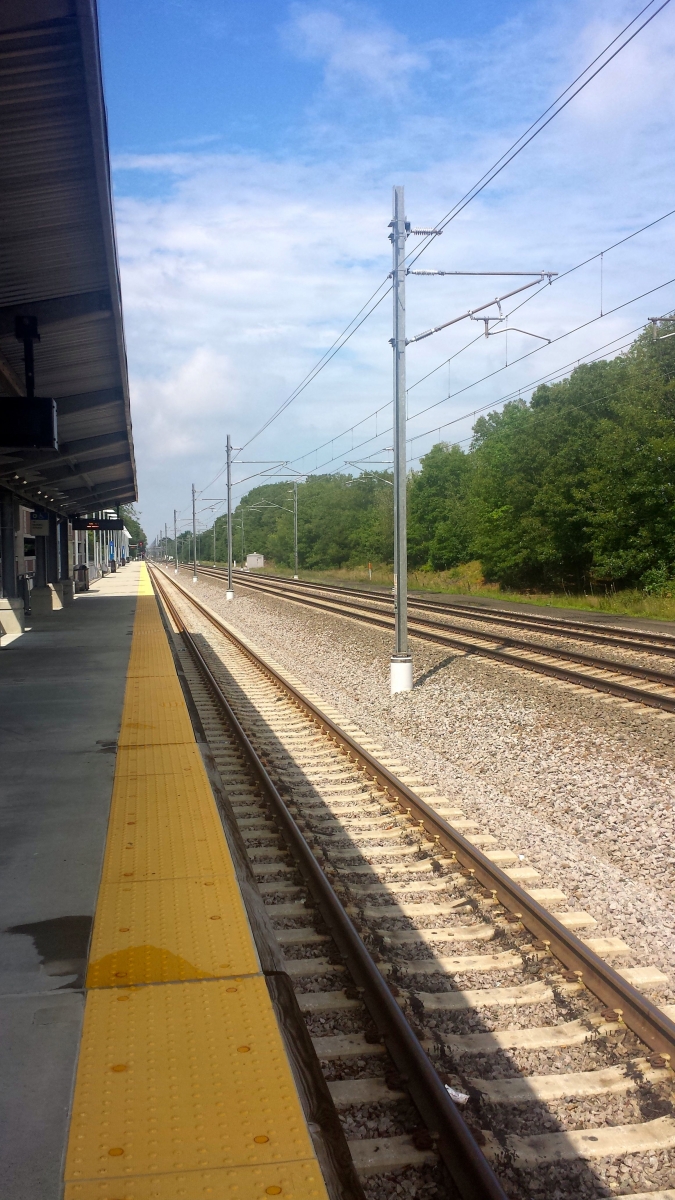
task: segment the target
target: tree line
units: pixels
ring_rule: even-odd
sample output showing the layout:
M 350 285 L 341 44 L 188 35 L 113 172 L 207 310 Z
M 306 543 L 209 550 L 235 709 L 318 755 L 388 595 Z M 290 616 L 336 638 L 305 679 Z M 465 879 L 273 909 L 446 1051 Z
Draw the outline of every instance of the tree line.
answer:
M 119 509 L 119 515 L 124 520 L 125 526 L 131 536 L 131 540 L 135 545 L 135 549 L 131 551 L 131 557 L 137 557 L 137 548 L 139 543 L 143 543 L 144 548 L 147 544 L 147 538 L 142 528 L 136 508 L 132 503 L 127 505 L 121 505 Z
M 465 561 L 480 560 L 485 578 L 507 587 L 538 589 L 637 584 L 654 591 L 675 573 L 675 335 L 674 320 L 661 323 L 656 341 L 650 325 L 622 356 L 579 366 L 563 381 L 538 387 L 527 402 L 518 399 L 476 421 L 469 447 L 435 444 L 408 478 L 409 565 L 446 571 Z M 299 485 L 299 565 L 308 570 L 393 561 L 393 493 L 391 473 L 384 471 L 353 477 L 341 473 L 311 477 Z M 253 550 L 287 568 L 293 564 L 292 485 L 282 482 L 256 487 L 243 498 L 234 512 L 233 549 L 237 561 Z M 220 516 L 215 526 L 217 560 L 226 558 L 226 519 Z M 198 555 L 207 560 L 213 553 L 213 527 L 199 538 Z

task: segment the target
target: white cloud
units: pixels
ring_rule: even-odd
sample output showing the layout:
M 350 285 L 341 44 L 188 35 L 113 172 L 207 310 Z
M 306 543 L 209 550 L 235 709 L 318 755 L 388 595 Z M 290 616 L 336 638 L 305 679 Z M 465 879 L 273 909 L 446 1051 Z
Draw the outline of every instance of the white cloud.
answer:
M 333 89 L 343 89 L 357 83 L 388 100 L 401 100 L 410 76 L 429 69 L 428 58 L 423 51 L 411 48 L 406 37 L 372 17 L 362 8 L 347 6 L 338 11 L 296 4 L 291 7 L 290 19 L 284 30 L 284 39 L 287 46 L 299 58 L 323 64 L 326 84 Z
M 501 87 L 498 133 L 491 111 L 442 111 L 436 98 L 428 113 L 403 117 L 386 135 L 353 127 L 341 142 L 340 101 L 322 113 L 322 127 L 337 134 L 316 153 L 316 127 L 309 125 L 305 135 L 314 152 L 273 157 L 206 152 L 126 157 L 116 164 L 131 176 L 151 173 L 162 194 L 124 196 L 116 203 L 142 510 L 151 530 L 188 502 L 191 481 L 203 487 L 222 465 L 226 432 L 240 446 L 291 392 L 389 270 L 388 223 L 392 183 L 405 183 L 408 213 L 416 225 L 435 222 L 523 127 L 521 91 L 509 90 L 511 27 L 501 32 L 501 61 L 492 44 L 482 58 L 472 46 L 471 80 L 492 70 L 490 104 Z M 434 245 L 421 265 L 473 270 L 541 268 L 562 271 L 672 206 L 672 98 L 664 48 L 671 45 L 675 22 L 670 18 L 604 73 L 567 110 Z M 247 453 L 247 458 L 294 458 L 389 400 L 391 391 L 390 304 L 388 297 L 340 355 Z M 469 390 L 411 426 L 415 433 L 527 384 L 675 304 L 673 286 Z M 591 56 L 621 23 L 590 23 L 576 41 L 560 37 L 583 10 L 553 12 L 545 35 L 537 25 L 529 46 L 547 66 L 525 82 L 529 117 L 533 117 Z M 604 310 L 675 275 L 671 221 L 604 258 Z M 600 269 L 596 262 L 528 303 L 513 323 L 551 338 L 599 313 Z M 508 289 L 509 282 L 491 279 L 412 279 L 408 299 L 410 335 Z M 364 23 L 348 26 L 346 12 L 320 9 L 308 27 L 330 78 L 338 78 L 349 37 L 362 37 Z M 505 364 L 505 338 L 479 341 L 450 367 L 453 393 Z M 410 348 L 410 384 L 478 333 L 482 327 L 466 324 Z M 400 54 L 410 78 L 422 68 L 405 58 L 416 52 L 378 25 L 379 66 L 360 59 L 359 78 L 367 90 L 386 85 L 388 66 Z M 447 367 L 411 393 L 411 413 L 447 394 Z M 511 334 L 509 360 L 537 345 L 522 335 Z M 329 51 L 324 16 L 341 22 Z M 338 463 L 351 456 L 351 437 L 337 443 Z M 465 437 L 472 424 L 468 421 L 440 436 Z M 295 10 L 293 20 L 309 19 L 310 9 Z M 434 441 L 431 437 L 415 446 L 420 454 Z M 622 103 L 629 85 L 633 102 Z M 528 58 L 519 44 L 518 62 Z

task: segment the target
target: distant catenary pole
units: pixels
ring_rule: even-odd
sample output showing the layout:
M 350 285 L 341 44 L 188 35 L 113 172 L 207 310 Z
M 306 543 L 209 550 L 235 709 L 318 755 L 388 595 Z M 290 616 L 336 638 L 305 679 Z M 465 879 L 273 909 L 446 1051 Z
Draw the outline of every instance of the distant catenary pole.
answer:
M 298 483 L 296 479 L 294 482 L 294 573 L 294 578 L 298 580 Z
M 192 483 L 192 511 L 193 533 L 193 583 L 198 583 L 197 572 L 197 552 L 196 529 L 196 492 L 195 485 Z
M 230 435 L 228 433 L 226 444 L 226 459 L 227 519 L 227 532 L 228 576 L 226 596 L 226 600 L 233 600 L 234 596 L 232 580 L 232 499 L 231 476 L 231 456 L 232 448 Z

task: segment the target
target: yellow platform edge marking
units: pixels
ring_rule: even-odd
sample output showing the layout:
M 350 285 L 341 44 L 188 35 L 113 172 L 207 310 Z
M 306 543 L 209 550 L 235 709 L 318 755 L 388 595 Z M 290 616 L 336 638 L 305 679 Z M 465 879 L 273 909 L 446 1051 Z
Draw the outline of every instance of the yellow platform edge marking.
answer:
M 86 1002 L 65 1167 L 66 1200 L 175 1200 L 209 1197 L 258 1200 L 273 1194 L 293 1200 L 328 1198 L 265 982 L 215 802 L 194 735 L 147 570 L 142 565 L 105 853 L 88 968 Z

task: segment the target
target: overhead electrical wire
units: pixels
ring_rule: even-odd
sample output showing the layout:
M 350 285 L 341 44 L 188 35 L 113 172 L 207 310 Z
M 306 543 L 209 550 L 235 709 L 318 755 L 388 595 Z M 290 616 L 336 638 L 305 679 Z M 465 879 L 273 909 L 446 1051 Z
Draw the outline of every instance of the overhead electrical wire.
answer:
M 622 238 L 618 241 L 560 273 L 549 284 L 548 282 L 526 297 L 511 309 L 506 319 L 536 298 L 543 291 L 547 290 L 578 270 L 607 254 L 668 218 L 675 215 L 675 209 L 673 209 Z M 481 333 L 458 351 L 443 361 L 425 375 L 406 388 L 408 393 L 454 359 L 459 354 L 483 338 L 485 334 Z
M 675 277 L 660 284 L 565 332 L 545 345 L 538 346 L 507 365 L 502 366 L 482 377 L 466 385 L 458 391 L 411 415 L 408 419 L 413 420 L 448 400 L 460 395 L 483 383 L 520 362 L 525 360 L 589 326 L 652 294 L 657 291 L 675 283 Z M 455 418 L 440 425 L 435 424 L 431 429 L 422 434 L 414 434 L 408 441 L 417 440 L 462 419 L 466 419 L 474 413 L 484 409 L 476 409 L 460 418 Z M 391 432 L 391 427 L 388 428 L 354 446 L 352 450 L 358 450 Z M 344 455 L 338 455 L 316 466 L 313 471 L 306 474 L 314 474 Z M 501 401 L 491 401 L 483 408 L 490 408 Z M 642 324 L 636 328 L 642 328 Z M 627 336 L 623 334 L 619 337 Z
M 412 443 L 422 438 L 474 417 L 482 413 L 522 397 L 522 393 L 532 392 L 538 386 L 552 383 L 563 377 L 576 366 L 598 361 L 609 352 L 615 356 L 630 347 L 635 334 L 640 332 L 645 326 L 641 323 L 634 328 L 619 335 L 615 338 L 588 352 L 571 360 L 561 367 L 557 367 L 534 380 L 520 386 L 484 405 L 475 408 L 430 429 L 421 434 L 417 434 L 407 439 L 407 443 L 412 449 Z M 452 446 L 458 446 L 473 440 L 473 433 L 450 444 Z M 260 473 L 256 473 L 235 482 L 238 484 L 245 483 L 250 479 L 259 477 Z M 406 461 L 408 466 L 418 460 L 419 455 L 408 455 Z M 371 451 L 371 456 L 381 452 L 382 448 Z M 367 441 L 358 445 L 353 449 L 358 450 L 362 446 L 367 445 Z M 379 436 L 392 432 L 390 427 Z
M 286 409 L 343 347 L 378 306 L 391 290 L 391 285 L 387 285 L 387 290 L 380 296 L 360 321 L 358 319 L 371 302 L 388 282 L 388 275 L 378 286 L 354 317 L 311 369 L 296 388 L 258 430 L 239 449 L 239 454 L 250 445 Z M 223 473 L 225 466 L 223 466 L 212 480 L 204 488 L 210 487 Z
M 608 52 L 657 1 L 650 0 L 585 68 L 463 196 L 433 228 L 437 232 L 443 229 L 512 162 L 589 83 L 669 4 L 671 0 L 665 0 L 607 57 Z M 244 444 L 242 450 L 259 437 L 293 402 L 328 364 L 379 306 L 391 289 L 386 276 L 337 338 L 285 400 Z M 417 261 L 434 239 L 435 234 L 416 246 L 411 262 Z M 205 487 L 209 487 L 222 475 L 223 467 Z M 368 310 L 368 307 L 385 285 L 387 289 Z M 594 72 L 588 73 L 599 63 Z
M 534 388 L 554 381 L 567 375 L 570 371 L 588 361 L 597 361 L 609 352 L 614 356 L 632 345 L 632 339 L 643 327 L 642 323 L 632 330 L 621 334 L 616 338 L 586 354 L 572 360 L 560 368 L 556 368 L 535 380 L 512 390 L 507 394 L 454 418 L 433 427 L 421 434 L 416 434 L 406 440 L 411 445 L 416 441 L 462 421 L 470 419 L 482 413 L 521 397 L 523 392 L 531 392 Z M 413 456 L 408 461 L 412 462 L 417 460 L 418 456 Z
M 546 290 L 585 266 L 652 228 L 668 218 L 675 215 L 675 209 L 672 209 L 608 246 L 562 272 L 553 280 L 551 285 L 547 284 L 515 306 L 507 315 L 506 319 L 532 300 L 541 291 Z M 289 461 L 291 464 L 300 463 L 305 459 L 314 455 L 340 439 L 354 432 L 359 426 L 376 417 L 382 412 L 391 407 L 391 399 L 341 432 L 326 440 L 317 446 Z M 408 393 L 479 341 L 484 340 L 484 334 L 481 332 L 407 388 Z M 453 398 L 454 394 L 443 398 L 434 404 L 444 403 L 449 399 Z M 423 409 L 409 417 L 410 421 L 428 409 Z M 382 436 L 391 430 L 387 429 L 375 436 Z M 337 461 L 339 454 L 327 462 Z M 510 366 L 521 360 L 515 360 Z
M 480 379 L 453 394 L 453 398 L 468 389 L 486 381 L 502 371 L 567 338 L 594 323 L 605 318 L 669 285 L 675 284 L 675 277 L 646 291 L 578 325 L 552 339 L 544 345 L 535 347 L 510 363 L 498 368 Z M 411 415 L 408 419 L 412 421 L 450 398 L 449 396 Z
M 618 354 L 632 344 L 632 339 L 643 327 L 642 323 L 633 329 L 571 361 L 560 368 L 556 368 L 533 381 L 514 389 L 500 397 L 448 421 L 422 434 L 415 435 L 407 440 L 408 445 L 421 438 L 471 418 L 521 397 L 523 392 L 528 392 L 543 384 L 549 384 L 564 376 L 576 365 L 597 361 L 612 347 L 610 354 Z M 474 436 L 473 432 L 467 436 L 449 444 L 451 446 L 459 446 L 472 441 Z M 406 460 L 408 466 L 418 460 L 419 456 L 410 454 Z M 382 450 L 373 450 L 371 454 L 378 453 Z M 236 482 L 240 484 L 248 480 L 244 479 Z
M 513 391 L 500 399 L 437 427 L 431 432 L 435 432 L 492 408 L 497 404 L 505 404 L 512 400 L 522 398 L 520 394 L 543 384 L 550 384 L 566 374 L 574 364 L 590 363 L 598 361 L 603 357 L 601 351 L 606 351 L 607 347 L 624 338 L 629 338 L 621 345 L 613 347 L 612 354 L 618 354 L 632 344 L 631 337 L 643 328 L 641 324 L 633 330 L 580 358 L 572 361 L 563 368 L 549 373 L 538 380 Z M 581 410 L 589 404 L 608 399 L 609 393 L 599 396 L 593 396 L 583 403 L 568 403 L 569 408 Z M 474 441 L 474 431 L 469 435 L 451 443 L 444 443 L 450 448 Z M 419 460 L 420 456 L 412 455 L 406 459 L 407 465 Z M 410 442 L 427 435 L 416 435 Z
M 588 78 L 584 78 L 595 64 L 599 62 L 616 43 L 654 4 L 656 0 L 650 0 L 568 86 L 483 175 L 433 228 L 435 232 L 417 247 L 410 262 L 415 262 L 431 243 L 436 235 L 441 231 L 515 159 L 526 147 L 615 58 L 671 1 L 663 0 L 659 7 L 604 60 Z M 583 78 L 582 82 L 568 97 L 568 93 Z
M 654 4 L 656 0 L 651 0 L 635 16 L 576 78 L 528 128 L 475 184 L 433 228 L 437 231 L 442 230 L 463 211 L 471 201 L 485 189 L 489 184 L 534 139 L 608 64 L 669 4 L 671 0 L 664 0 L 655 11 L 650 14 L 645 21 L 624 40 L 609 57 L 603 58 L 607 53 Z M 272 424 L 293 402 L 329 363 L 379 306 L 391 289 L 387 276 L 379 285 L 340 334 L 282 404 L 244 444 L 239 452 L 246 448 Z M 616 243 L 612 246 L 588 259 L 558 276 L 558 280 L 562 278 L 605 253 L 654 225 L 667 216 L 672 215 L 672 211 L 655 221 Z M 434 236 L 424 239 L 423 243 L 415 248 L 414 258 L 411 251 L 411 263 L 416 261 L 434 240 Z M 450 362 L 455 357 L 477 341 L 478 338 L 472 340 L 439 366 L 436 370 Z M 455 422 L 454 418 L 453 420 L 433 429 L 426 434 L 414 435 L 410 442 L 415 441 Z M 221 477 L 224 469 L 224 465 L 208 484 L 200 490 L 201 494 Z M 594 322 L 590 321 L 548 343 L 552 344 Z M 540 288 L 533 295 L 529 296 L 511 311 L 516 311 L 527 303 L 544 289 Z M 514 365 L 519 362 L 546 347 L 540 346 L 508 365 Z M 240 484 L 257 477 L 262 473 L 258 472 L 236 483 Z M 462 390 L 463 391 L 485 380 L 498 372 L 494 372 Z M 432 405 L 409 418 L 414 419 L 437 405 Z M 318 453 L 318 450 L 308 452 L 299 459 L 289 460 L 293 462 L 301 461 L 312 453 Z M 374 413 L 360 421 L 350 428 L 352 430 L 376 414 Z M 588 78 L 584 78 L 596 63 L 601 63 L 597 68 Z M 648 292 L 625 304 L 629 304 L 652 293 Z M 627 305 L 621 305 L 602 316 L 608 315 Z M 568 94 L 580 80 L 584 81 L 568 96 Z M 424 380 L 420 379 L 407 390 L 409 391 Z M 375 438 L 370 438 L 359 445 L 366 445 Z M 390 405 L 386 404 L 376 411 L 378 413 Z M 321 466 L 328 465 L 336 459 L 332 458 Z M 452 397 L 448 396 L 436 403 L 439 404 Z M 331 442 L 345 435 L 341 434 L 334 437 Z M 383 287 L 387 287 L 385 291 L 378 297 Z M 429 372 L 425 379 L 435 372 Z M 360 447 L 352 447 L 352 451 Z M 375 300 L 370 308 L 367 307 Z M 329 443 L 325 442 L 321 448 Z M 603 63 L 599 61 L 604 58 Z M 315 470 L 319 469 L 318 465 Z
M 472 382 L 466 385 L 458 391 L 448 395 L 428 406 L 409 416 L 408 420 L 412 421 L 441 404 L 446 402 L 483 383 L 511 367 L 540 352 L 547 349 L 550 345 L 554 345 L 581 330 L 598 321 L 610 316 L 633 303 L 648 296 L 661 289 L 675 283 L 675 277 L 641 294 L 630 299 L 567 331 L 555 338 L 545 345 L 537 346 L 530 351 L 509 363 L 502 366 Z M 442 429 L 478 414 L 491 408 L 501 403 L 505 403 L 505 398 L 495 400 L 491 401 L 487 404 L 439 425 L 435 425 L 430 429 L 420 434 L 415 434 L 407 440 L 409 444 Z M 350 449 L 349 453 L 359 450 L 376 440 L 385 436 L 392 432 L 391 425 L 376 434 L 358 443 Z M 313 471 L 306 472 L 307 475 L 311 475 L 337 461 L 344 458 L 344 451 L 316 465 Z M 289 460 L 289 463 L 297 462 L 311 454 L 316 453 L 338 439 L 341 435 L 337 435 L 320 446 L 297 459 Z M 673 215 L 674 210 L 653 222 L 651 222 L 641 230 L 635 232 L 614 245 L 619 245 L 635 236 L 640 232 L 651 227 L 659 221 L 665 219 L 665 216 Z M 589 356 L 585 355 L 580 358 L 573 359 L 570 364 L 562 368 L 556 368 L 553 374 L 563 374 L 578 362 Z M 232 486 L 240 485 L 252 479 L 262 477 L 262 472 L 256 472 L 237 481 Z M 630 334 L 622 334 L 617 338 L 613 340 L 598 349 L 602 349 L 627 336 L 631 336 L 642 328 L 642 324 L 635 328 Z M 532 385 L 523 385 L 518 389 L 514 389 L 514 392 L 509 394 L 508 398 L 525 390 L 526 392 Z M 370 415 L 359 422 L 345 432 L 350 432 L 369 419 L 376 414 L 372 413 Z M 599 254 L 592 256 L 579 265 L 580 267 L 600 256 Z M 390 403 L 377 410 L 378 414 L 384 408 L 390 407 Z M 566 274 L 570 274 L 579 267 L 571 268 Z M 284 463 L 280 461 L 280 467 L 283 467 Z M 596 353 L 595 350 L 589 353 Z M 545 375 L 542 379 L 548 378 Z M 481 333 L 480 338 L 484 337 Z

